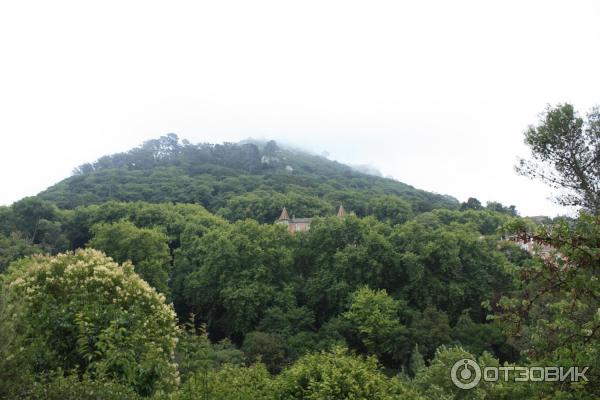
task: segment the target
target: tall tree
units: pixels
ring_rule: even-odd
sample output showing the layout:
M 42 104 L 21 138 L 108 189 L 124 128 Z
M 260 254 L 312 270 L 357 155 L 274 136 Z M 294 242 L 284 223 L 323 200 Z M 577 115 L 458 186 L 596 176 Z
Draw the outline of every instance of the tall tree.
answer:
M 542 115 L 537 126 L 530 126 L 525 133 L 525 142 L 530 148 L 532 155 L 532 160 L 521 159 L 516 171 L 523 175 L 542 180 L 551 186 L 564 191 L 556 198 L 560 204 L 580 207 L 596 213 L 600 210 L 600 109 L 596 107 L 584 118 L 580 117 L 571 104 L 562 104 L 555 107 L 548 107 Z
M 508 297 L 504 297 L 498 302 L 499 318 L 522 351 L 539 365 L 589 366 L 589 384 L 558 384 L 550 389 L 552 396 L 545 394 L 537 397 L 557 398 L 559 394 L 570 391 L 574 398 L 599 398 L 600 360 L 598 351 L 600 344 L 600 288 L 597 278 L 600 273 L 600 112 L 595 108 L 585 120 L 578 116 L 570 104 L 547 109 L 538 127 L 530 127 L 525 136 L 533 155 L 533 161 L 520 163 L 524 174 L 540 177 L 554 187 L 566 190 L 559 201 L 563 204 L 582 207 L 577 221 L 558 221 L 549 226 L 543 226 L 532 234 L 523 220 L 514 220 L 507 228 L 525 238 L 545 247 L 545 251 L 534 257 L 531 264 L 516 271 L 516 279 L 521 285 L 520 292 Z

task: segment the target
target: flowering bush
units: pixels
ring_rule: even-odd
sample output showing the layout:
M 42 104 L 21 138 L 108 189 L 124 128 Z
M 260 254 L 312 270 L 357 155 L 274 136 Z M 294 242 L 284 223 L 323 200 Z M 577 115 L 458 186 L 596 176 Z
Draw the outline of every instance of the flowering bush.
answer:
M 6 275 L 2 277 L 2 300 L 0 306 L 0 318 L 8 324 L 15 340 L 8 342 L 10 358 L 26 373 L 40 373 L 58 370 L 76 370 L 92 377 L 115 380 L 129 385 L 142 395 L 171 390 L 178 384 L 177 368 L 173 361 L 177 336 L 176 317 L 172 306 L 165 304 L 165 299 L 136 274 L 129 262 L 120 266 L 100 251 L 87 249 L 51 256 L 33 256 L 13 264 Z

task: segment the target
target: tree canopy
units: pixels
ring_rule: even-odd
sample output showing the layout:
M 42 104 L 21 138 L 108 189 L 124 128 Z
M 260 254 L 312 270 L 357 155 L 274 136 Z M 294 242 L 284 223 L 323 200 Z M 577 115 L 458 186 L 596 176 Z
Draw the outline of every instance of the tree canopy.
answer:
M 517 169 L 522 174 L 535 178 L 539 178 L 551 186 L 562 191 L 557 198 L 561 204 L 582 207 L 588 211 L 597 213 L 600 209 L 600 108 L 594 108 L 584 119 L 579 115 L 571 104 L 561 104 L 554 107 L 549 106 L 541 116 L 539 123 L 535 126 L 530 126 L 525 133 L 525 142 L 531 149 L 531 159 L 522 159 Z
M 300 151 L 280 147 L 274 142 L 257 142 L 210 144 L 192 144 L 171 133 L 126 152 L 102 157 L 95 162 L 82 165 L 75 170 L 73 175 L 39 194 L 40 199 L 48 200 L 62 208 L 72 208 L 114 200 L 129 201 L 196 203 L 233 221 L 245 218 L 252 218 L 264 223 L 272 223 L 283 206 L 288 206 L 298 216 L 332 215 L 339 202 L 346 204 L 359 215 L 372 213 L 401 222 L 409 216 L 412 210 L 416 212 L 429 211 L 436 208 L 458 208 L 458 201 L 454 198 L 423 191 L 394 180 L 367 175 L 342 164 Z M 386 196 L 386 202 L 371 200 L 373 194 Z
M 176 342 L 176 316 L 173 309 L 165 303 L 165 298 L 134 273 L 131 264 L 118 265 L 99 251 L 87 249 L 51 256 L 34 256 L 14 263 L 2 280 L 2 296 L 0 304 L 0 318 L 3 322 L 3 335 L 10 335 L 12 339 L 1 348 L 2 356 L 2 381 L 8 384 L 11 379 L 21 380 L 25 373 L 44 373 L 57 370 L 74 370 L 94 376 L 111 378 L 129 385 L 139 394 L 148 395 L 160 391 L 170 391 L 176 386 L 178 378 L 176 366 L 173 362 L 173 354 Z M 12 369 L 12 365 L 20 365 L 18 370 Z

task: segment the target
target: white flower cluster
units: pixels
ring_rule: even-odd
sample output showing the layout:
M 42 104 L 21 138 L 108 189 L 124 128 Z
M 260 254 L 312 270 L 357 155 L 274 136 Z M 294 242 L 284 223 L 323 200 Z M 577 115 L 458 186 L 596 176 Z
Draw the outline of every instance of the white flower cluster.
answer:
M 53 331 L 52 324 L 59 320 L 73 325 L 73 331 L 77 330 L 77 318 L 81 318 L 101 329 L 100 337 L 105 332 L 110 332 L 108 321 L 126 321 L 128 337 L 136 338 L 136 350 L 140 357 L 144 357 L 142 347 L 155 354 L 162 354 L 169 371 L 165 374 L 173 385 L 178 378 L 173 358 L 177 337 L 176 315 L 172 305 L 166 304 L 164 295 L 157 292 L 135 273 L 131 265 L 126 264 L 121 266 L 101 252 L 93 249 L 82 249 L 53 256 L 36 255 L 22 261 L 19 267 L 12 270 L 4 280 L 5 291 L 10 292 L 9 298 L 21 307 L 14 307 L 17 311 L 12 317 L 31 326 L 31 331 L 39 330 L 41 336 Z

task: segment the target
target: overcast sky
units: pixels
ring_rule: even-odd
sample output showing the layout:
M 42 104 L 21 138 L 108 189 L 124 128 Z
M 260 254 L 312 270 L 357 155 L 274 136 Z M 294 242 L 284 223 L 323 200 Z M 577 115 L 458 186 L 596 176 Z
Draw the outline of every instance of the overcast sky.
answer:
M 470 196 L 515 205 L 523 215 L 555 214 L 563 211 L 548 200 L 551 190 L 518 175 L 512 170 L 518 156 L 528 155 L 522 140 L 523 129 L 535 121 L 547 103 L 570 102 L 584 113 L 600 101 L 600 2 L 596 1 L 323 1 L 162 1 L 77 1 L 5 1 L 0 4 L 0 204 L 7 204 L 40 191 L 69 175 L 74 167 L 109 153 L 124 151 L 148 139 L 172 132 L 193 142 L 236 141 L 250 137 L 290 142 L 346 163 L 375 165 L 384 174 L 423 189 L 456 196 L 461 201 Z

